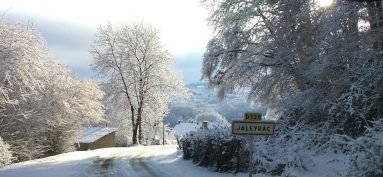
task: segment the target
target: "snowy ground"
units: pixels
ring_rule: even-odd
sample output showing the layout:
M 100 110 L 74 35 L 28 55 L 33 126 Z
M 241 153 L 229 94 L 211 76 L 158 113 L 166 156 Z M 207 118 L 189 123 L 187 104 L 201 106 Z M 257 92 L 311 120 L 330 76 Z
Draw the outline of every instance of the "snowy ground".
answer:
M 230 173 L 217 173 L 209 169 L 194 166 L 191 161 L 182 160 L 182 151 L 177 151 L 176 146 L 136 146 L 138 147 L 118 148 L 109 148 L 90 151 L 81 151 L 63 154 L 46 158 L 11 165 L 0 169 L 0 177 L 88 177 L 173 177 L 196 177 L 200 176 L 219 177 L 244 177 L 248 174 L 243 173 L 235 175 Z M 261 175 L 252 175 L 256 177 L 265 177 Z
M 216 173 L 210 169 L 194 166 L 190 160 L 188 161 L 182 159 L 182 151 L 178 151 L 176 146 L 135 146 L 137 147 L 117 148 L 109 148 L 90 151 L 79 151 L 21 163 L 10 165 L 0 169 L 0 177 L 92 177 L 202 177 L 206 176 L 213 177 L 244 177 L 249 175 L 245 173 L 234 174 L 230 173 Z M 319 177 L 333 177 L 342 176 L 341 173 L 348 167 L 344 163 L 348 161 L 344 156 L 338 156 L 334 154 L 331 157 L 325 156 L 315 158 L 311 165 L 308 164 L 309 170 L 298 171 L 294 171 L 290 173 L 301 177 L 308 177 L 312 176 Z M 267 177 L 269 176 L 258 174 L 253 177 Z

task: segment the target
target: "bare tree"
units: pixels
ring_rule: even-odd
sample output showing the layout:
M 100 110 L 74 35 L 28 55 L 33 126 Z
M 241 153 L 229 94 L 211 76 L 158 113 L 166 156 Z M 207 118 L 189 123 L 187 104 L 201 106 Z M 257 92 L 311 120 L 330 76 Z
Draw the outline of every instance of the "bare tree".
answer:
M 126 119 L 130 117 L 133 144 L 140 143 L 143 137 L 143 122 L 145 118 L 153 118 L 158 117 L 162 119 L 166 112 L 169 95 L 174 92 L 185 92 L 185 89 L 175 76 L 172 69 L 171 64 L 172 59 L 167 51 L 161 45 L 157 30 L 149 25 L 142 23 L 116 25 L 108 24 L 99 28 L 94 45 L 91 47 L 90 52 L 94 59 L 93 68 L 106 78 L 109 90 L 105 90 L 110 97 L 109 101 L 123 96 L 130 110 L 130 115 L 126 115 Z

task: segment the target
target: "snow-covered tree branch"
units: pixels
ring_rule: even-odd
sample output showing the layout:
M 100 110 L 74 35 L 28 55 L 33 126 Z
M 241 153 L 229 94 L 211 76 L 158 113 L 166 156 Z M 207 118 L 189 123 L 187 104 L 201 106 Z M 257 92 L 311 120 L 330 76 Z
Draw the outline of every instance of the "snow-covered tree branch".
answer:
M 63 152 L 73 148 L 74 143 L 78 141 L 78 135 L 83 126 L 104 120 L 104 109 L 102 103 L 103 93 L 99 88 L 98 84 L 91 81 L 81 81 L 72 75 L 68 69 L 58 63 L 53 59 L 49 58 L 45 44 L 45 40 L 40 36 L 33 26 L 24 26 L 21 24 L 11 24 L 0 20 L 0 124 L 0 135 L 6 143 L 10 145 L 10 149 L 15 157 L 14 161 L 22 161 L 46 156 Z

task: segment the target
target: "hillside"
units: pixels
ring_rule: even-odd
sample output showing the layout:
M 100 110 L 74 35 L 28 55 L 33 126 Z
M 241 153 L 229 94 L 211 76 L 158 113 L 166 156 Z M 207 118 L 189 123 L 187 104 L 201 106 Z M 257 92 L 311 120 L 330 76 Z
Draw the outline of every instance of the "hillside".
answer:
M 227 94 L 223 100 L 219 100 L 217 97 L 217 90 L 211 89 L 208 88 L 208 84 L 204 82 L 199 82 L 201 83 L 197 83 L 186 85 L 191 94 L 190 98 L 186 100 L 180 99 L 176 99 L 171 102 L 169 109 L 169 113 L 165 119 L 165 123 L 169 124 L 173 127 L 179 120 L 184 121 L 202 121 L 200 119 L 207 119 L 219 121 L 225 120 L 229 122 L 235 119 L 242 119 L 244 112 L 260 112 L 265 115 L 267 109 L 260 106 L 249 103 L 245 92 L 238 93 L 234 94 Z

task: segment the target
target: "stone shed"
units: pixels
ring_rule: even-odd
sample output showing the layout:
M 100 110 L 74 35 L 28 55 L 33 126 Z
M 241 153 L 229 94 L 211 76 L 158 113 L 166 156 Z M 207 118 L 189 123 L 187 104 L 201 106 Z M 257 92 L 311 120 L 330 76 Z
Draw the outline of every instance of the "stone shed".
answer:
M 76 146 L 78 150 L 91 150 L 95 149 L 111 147 L 115 147 L 116 143 L 115 142 L 115 132 L 118 128 L 104 127 L 92 127 L 85 129 L 81 134 L 79 143 Z

